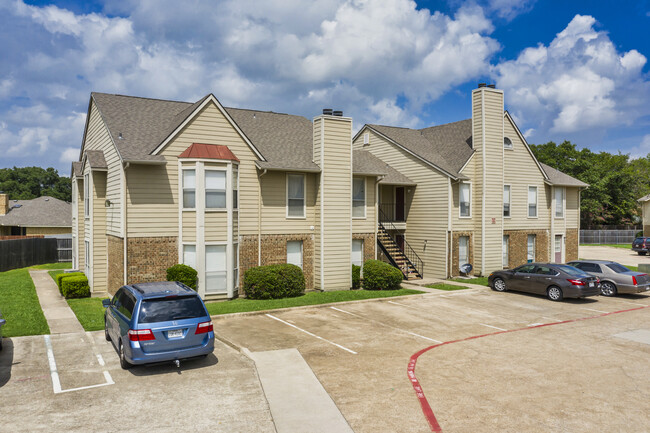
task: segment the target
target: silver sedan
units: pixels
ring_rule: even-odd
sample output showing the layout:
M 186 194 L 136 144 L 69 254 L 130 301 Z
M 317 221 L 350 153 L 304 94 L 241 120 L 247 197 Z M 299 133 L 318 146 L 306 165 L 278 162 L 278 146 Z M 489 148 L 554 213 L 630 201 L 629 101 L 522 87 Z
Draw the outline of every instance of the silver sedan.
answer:
M 598 277 L 601 281 L 601 294 L 605 296 L 614 296 L 619 293 L 637 293 L 650 291 L 650 277 L 645 273 L 633 271 L 622 265 L 613 261 L 597 260 L 578 260 L 567 263 L 570 265 L 580 269 L 594 276 Z

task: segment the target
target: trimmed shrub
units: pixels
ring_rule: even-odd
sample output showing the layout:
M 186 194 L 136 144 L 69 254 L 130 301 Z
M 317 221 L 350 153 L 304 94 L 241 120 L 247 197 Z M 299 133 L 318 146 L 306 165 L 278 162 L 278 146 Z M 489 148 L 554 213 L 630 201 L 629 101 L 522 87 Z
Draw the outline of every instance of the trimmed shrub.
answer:
M 361 267 L 353 264 L 352 267 L 352 289 L 356 290 L 360 288 L 360 275 Z
M 85 276 L 83 272 L 75 272 L 65 273 L 66 272 L 55 275 L 55 280 L 61 294 L 62 295 L 63 295 L 61 282 L 63 278 L 65 278 L 73 276 Z
M 244 274 L 244 291 L 248 299 L 276 299 L 299 296 L 305 293 L 305 279 L 301 268 L 292 264 L 279 264 L 277 265 L 259 266 L 248 269 Z
M 635 238 L 642 237 L 644 237 L 644 233 L 642 229 L 641 231 L 639 231 L 635 234 Z
M 377 260 L 369 260 L 364 263 L 363 270 L 364 277 L 363 282 L 363 288 L 367 290 L 393 290 L 401 288 L 400 284 L 403 279 L 403 275 L 401 271 L 387 263 Z
M 63 295 L 66 299 L 75 298 L 79 298 L 90 297 L 90 288 L 88 283 L 88 279 L 83 275 L 79 276 L 73 276 L 62 279 L 61 286 L 62 286 L 61 290 Z
M 183 264 L 177 264 L 167 269 L 166 273 L 167 281 L 177 281 L 182 283 L 186 285 L 196 291 L 197 289 L 197 271 L 191 267 Z

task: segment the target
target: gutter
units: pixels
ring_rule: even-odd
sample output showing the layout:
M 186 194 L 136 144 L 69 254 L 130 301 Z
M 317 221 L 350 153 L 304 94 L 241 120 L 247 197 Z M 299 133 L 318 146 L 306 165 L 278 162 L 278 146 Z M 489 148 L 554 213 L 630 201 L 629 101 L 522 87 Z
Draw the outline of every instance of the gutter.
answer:
M 267 169 L 263 169 L 263 172 L 258 175 L 259 182 L 258 197 L 258 266 L 261 266 L 261 235 L 262 227 L 261 229 L 262 223 L 261 224 L 262 213 L 261 209 L 262 207 L 262 200 L 261 187 L 262 189 L 261 178 L 267 174 Z

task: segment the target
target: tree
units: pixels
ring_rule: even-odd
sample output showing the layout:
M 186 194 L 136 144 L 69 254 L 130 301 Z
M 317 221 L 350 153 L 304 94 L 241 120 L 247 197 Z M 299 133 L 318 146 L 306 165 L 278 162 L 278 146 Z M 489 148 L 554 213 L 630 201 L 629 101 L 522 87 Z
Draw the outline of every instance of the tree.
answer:
M 59 176 L 58 171 L 51 167 L 46 169 L 39 167 L 14 167 L 0 169 L 0 190 L 9 195 L 10 199 L 26 200 L 36 198 L 42 196 L 49 196 L 66 201 L 71 201 L 71 180 L 67 177 Z

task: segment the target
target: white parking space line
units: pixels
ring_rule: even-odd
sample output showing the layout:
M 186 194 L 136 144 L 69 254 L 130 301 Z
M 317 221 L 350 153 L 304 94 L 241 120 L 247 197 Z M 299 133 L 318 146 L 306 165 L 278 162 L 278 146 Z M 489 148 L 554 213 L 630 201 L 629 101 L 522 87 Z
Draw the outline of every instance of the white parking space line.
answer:
M 350 315 L 360 318 L 367 321 L 371 321 L 379 324 L 383 326 L 403 332 L 413 336 L 433 342 L 440 344 L 442 341 L 437 340 L 424 336 L 399 328 L 371 319 L 365 317 L 357 314 L 353 313 L 334 307 L 330 307 L 331 309 Z M 400 305 L 402 304 L 397 304 Z
M 505 329 L 490 325 L 481 323 L 478 324 L 480 325 L 491 328 L 503 331 L 506 331 L 506 329 Z
M 311 336 L 326 342 L 348 352 L 357 355 L 358 353 L 341 345 L 338 344 L 319 336 L 301 328 L 295 325 L 281 319 L 270 314 L 264 314 L 268 317 L 275 320 L 285 324 Z
M 601 313 L 606 314 L 610 312 L 606 311 L 598 310 L 595 309 L 583 308 L 581 309 L 585 310 Z
M 401 306 L 412 309 L 417 310 L 422 310 L 419 308 L 415 307 L 405 304 L 404 304 L 397 302 L 391 301 L 387 301 L 387 302 L 392 304 Z
M 540 318 L 550 320 L 555 322 L 559 322 L 562 321 L 557 319 L 544 316 L 540 316 Z M 528 325 L 531 326 L 533 325 Z
M 53 351 L 50 335 L 44 335 L 45 345 L 46 345 L 48 361 L 53 387 L 53 392 L 56 394 L 82 390 L 110 385 L 114 384 L 114 382 L 108 371 L 104 370 L 103 373 L 106 382 L 101 384 L 87 386 L 63 390 L 61 387 L 60 379 L 57 368 L 56 362 Z M 103 358 L 98 353 L 96 355 L 101 366 L 104 366 Z M 93 347 L 95 341 L 91 340 Z
M 637 303 L 628 301 L 626 301 L 619 299 L 609 299 L 612 301 L 623 303 L 631 305 L 640 306 L 648 306 L 648 304 Z

